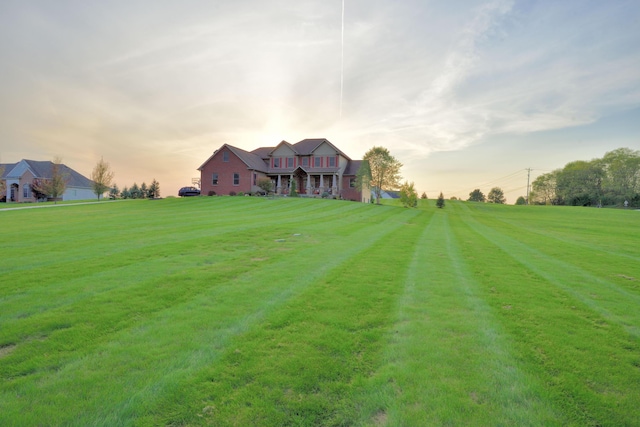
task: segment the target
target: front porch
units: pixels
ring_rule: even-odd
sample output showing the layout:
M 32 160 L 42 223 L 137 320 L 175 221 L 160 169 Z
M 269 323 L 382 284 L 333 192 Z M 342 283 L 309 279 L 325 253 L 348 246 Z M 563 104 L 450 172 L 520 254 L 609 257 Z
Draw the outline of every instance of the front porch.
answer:
M 273 181 L 276 194 L 287 195 L 291 192 L 291 184 L 295 182 L 296 191 L 299 195 L 309 197 L 319 197 L 326 193 L 330 195 L 338 195 L 340 176 L 336 173 L 319 172 L 317 173 L 310 172 L 308 173 L 300 168 L 298 168 L 293 173 L 272 175 L 270 177 Z

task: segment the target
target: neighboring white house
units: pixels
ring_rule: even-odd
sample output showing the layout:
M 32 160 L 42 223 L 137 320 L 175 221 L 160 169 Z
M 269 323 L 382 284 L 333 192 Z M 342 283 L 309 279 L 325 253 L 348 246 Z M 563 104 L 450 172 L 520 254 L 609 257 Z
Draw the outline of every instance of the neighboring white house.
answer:
M 31 185 L 34 179 L 50 179 L 52 176 L 53 162 L 49 161 L 36 161 L 23 159 L 20 162 L 12 164 L 0 164 L 0 168 L 5 167 L 0 179 L 5 183 L 5 191 L 0 194 L 0 200 L 8 202 L 37 202 L 31 189 Z M 67 184 L 65 192 L 62 196 L 62 200 L 81 200 L 97 198 L 92 188 L 92 181 L 74 170 L 65 165 L 61 164 L 60 169 L 61 173 L 65 175 L 67 179 Z

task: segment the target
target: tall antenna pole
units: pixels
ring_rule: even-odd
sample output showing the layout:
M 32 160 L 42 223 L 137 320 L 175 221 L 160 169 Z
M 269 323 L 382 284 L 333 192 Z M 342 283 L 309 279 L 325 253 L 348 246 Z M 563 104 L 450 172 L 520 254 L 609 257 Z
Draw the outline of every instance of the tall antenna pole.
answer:
M 532 169 L 530 168 L 525 169 L 528 171 L 527 186 L 526 204 L 529 205 L 529 201 L 530 193 L 529 189 L 530 187 L 529 182 L 530 184 L 530 173 Z

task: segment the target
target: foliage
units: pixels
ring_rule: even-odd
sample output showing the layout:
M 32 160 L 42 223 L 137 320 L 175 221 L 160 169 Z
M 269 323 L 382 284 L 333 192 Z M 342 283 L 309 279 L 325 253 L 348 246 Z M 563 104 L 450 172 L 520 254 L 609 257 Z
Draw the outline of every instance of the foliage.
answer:
M 445 200 L 442 192 L 440 192 L 436 202 L 436 206 L 439 208 L 444 208 L 445 204 Z
M 564 204 L 576 206 L 593 206 L 601 204 L 602 196 L 602 183 L 604 176 L 604 171 L 599 161 L 575 161 L 569 163 L 558 173 L 556 181 L 556 193 Z
M 504 195 L 504 193 L 502 189 L 498 187 L 493 187 L 490 191 L 487 197 L 488 203 L 502 204 L 506 203 L 506 199 Z
M 148 197 L 148 190 L 147 186 L 145 182 L 143 182 L 140 187 L 139 190 L 140 197 L 138 198 L 143 198 L 143 199 Z
M 423 192 L 420 197 L 420 198 L 424 200 L 425 199 L 427 199 L 427 195 L 426 192 Z
M 33 195 L 36 200 L 45 200 L 48 196 L 48 187 L 47 180 L 42 178 L 34 178 L 30 185 Z
M 161 197 L 160 196 L 160 186 L 158 182 L 154 177 L 151 184 L 148 189 L 147 196 L 147 197 L 152 199 Z
M 36 198 L 39 199 L 50 197 L 57 203 L 57 201 L 65 192 L 69 178 L 68 174 L 63 169 L 62 160 L 57 156 L 52 163 L 51 172 L 51 177 L 34 179 L 31 184 L 31 188 Z
M 525 197 L 521 196 L 519 196 L 516 201 L 515 204 L 516 205 L 527 205 Z
M 117 184 L 114 183 L 112 187 L 110 188 L 109 193 L 109 197 L 112 201 L 113 200 L 120 198 L 120 191 L 117 185 Z
M 403 164 L 390 154 L 389 150 L 383 147 L 373 146 L 363 157 L 363 166 L 366 162 L 370 178 L 369 184 L 373 189 L 378 204 L 380 203 L 381 193 L 384 190 L 393 190 L 399 187 L 401 178 L 400 169 Z M 358 175 L 358 181 L 365 183 L 367 170 L 365 168 L 362 173 Z
M 602 159 L 594 159 L 590 161 L 574 161 L 566 164 L 563 168 L 538 176 L 532 184 L 531 201 L 536 204 L 550 204 L 588 206 L 615 205 L 622 206 L 625 200 L 632 201 L 636 196 L 640 197 L 640 151 L 624 148 L 620 148 L 606 153 Z
M 264 177 L 266 178 L 259 178 L 257 182 L 257 186 L 260 188 L 267 194 L 271 193 L 273 190 L 273 181 L 269 178 Z
M 531 204 L 555 205 L 560 203 L 556 192 L 556 187 L 557 177 L 561 170 L 557 170 L 552 172 L 540 175 L 532 182 L 532 190 L 529 195 Z
M 111 188 L 111 184 L 114 176 L 114 172 L 110 170 L 109 162 L 105 162 L 103 158 L 101 158 L 94 168 L 91 175 L 92 184 L 93 192 L 97 195 L 98 199 L 107 191 Z
M 469 193 L 469 196 L 468 201 L 477 202 L 483 202 L 487 201 L 485 195 L 478 189 L 476 189 Z
M 296 186 L 296 181 L 295 179 L 291 181 L 289 195 L 291 197 L 298 197 L 298 195 Z
M 400 201 L 404 207 L 416 207 L 418 198 L 416 190 L 413 182 L 409 183 L 407 181 L 401 186 L 400 191 Z

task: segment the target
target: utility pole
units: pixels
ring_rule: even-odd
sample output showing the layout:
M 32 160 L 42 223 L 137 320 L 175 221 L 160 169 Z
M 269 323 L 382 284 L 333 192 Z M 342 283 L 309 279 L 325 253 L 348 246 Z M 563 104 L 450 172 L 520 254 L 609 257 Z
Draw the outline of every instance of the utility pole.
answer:
M 527 189 L 526 204 L 529 205 L 529 201 L 530 193 L 529 189 L 530 187 L 530 174 L 532 169 L 530 168 L 525 169 L 528 171 L 527 185 Z

